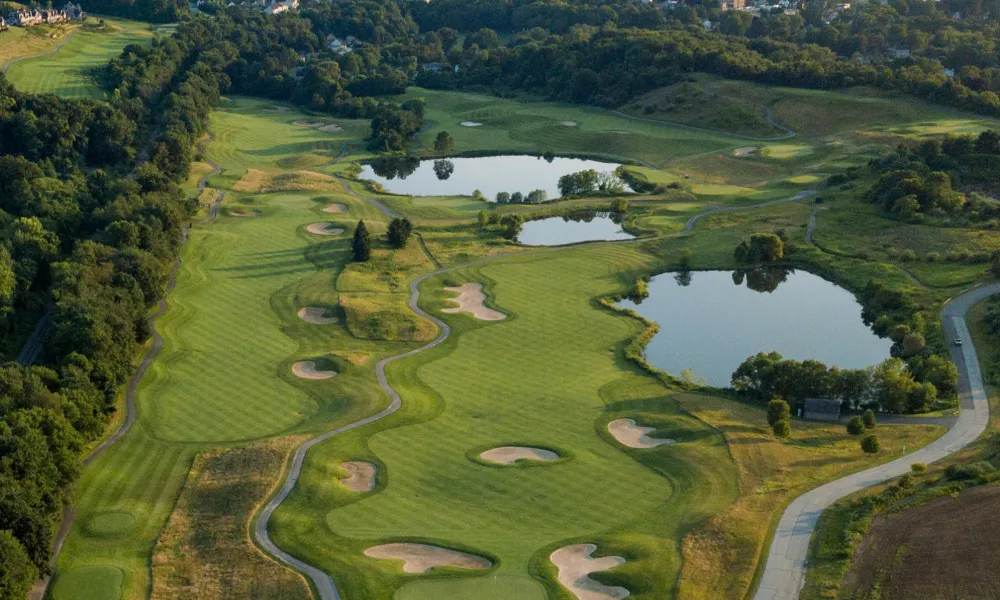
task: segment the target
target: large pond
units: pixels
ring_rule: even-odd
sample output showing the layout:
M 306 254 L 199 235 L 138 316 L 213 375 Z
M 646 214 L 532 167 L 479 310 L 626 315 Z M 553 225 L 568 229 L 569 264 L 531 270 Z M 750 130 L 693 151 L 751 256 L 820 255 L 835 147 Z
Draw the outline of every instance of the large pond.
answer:
M 646 348 L 647 360 L 653 365 L 675 375 L 690 368 L 696 377 L 703 377 L 710 386 L 729 387 L 732 373 L 744 359 L 758 352 L 778 351 L 785 358 L 798 360 L 813 359 L 842 368 L 862 368 L 881 362 L 889 356 L 891 340 L 879 338 L 863 323 L 860 305 L 851 293 L 813 274 L 779 269 L 759 269 L 747 272 L 717 271 L 661 274 L 649 283 L 649 297 L 639 303 L 622 301 L 621 306 L 631 308 L 660 325 L 660 329 Z
M 607 213 L 586 213 L 564 217 L 553 217 L 525 222 L 522 231 L 517 237 L 517 241 L 522 244 L 537 246 L 556 246 L 589 241 L 610 241 L 634 239 L 634 236 L 624 231 L 617 218 Z
M 487 200 L 494 201 L 499 192 L 528 194 L 535 190 L 545 190 L 548 201 L 560 197 L 558 181 L 561 176 L 586 170 L 594 170 L 600 173 L 612 173 L 620 164 L 572 158 L 546 158 L 523 155 L 510 155 L 435 160 L 397 159 L 383 159 L 364 165 L 359 177 L 379 183 L 385 190 L 395 194 L 421 196 L 435 196 L 472 195 L 475 190 L 481 191 Z M 623 184 L 625 190 L 631 190 Z

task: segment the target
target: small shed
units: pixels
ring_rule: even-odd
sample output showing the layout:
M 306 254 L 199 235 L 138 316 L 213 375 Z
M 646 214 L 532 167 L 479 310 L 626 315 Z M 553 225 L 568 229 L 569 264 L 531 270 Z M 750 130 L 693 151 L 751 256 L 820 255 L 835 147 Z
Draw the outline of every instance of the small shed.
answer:
M 803 418 L 812 420 L 835 421 L 839 421 L 842 401 L 834 399 L 810 398 L 806 398 L 803 413 Z

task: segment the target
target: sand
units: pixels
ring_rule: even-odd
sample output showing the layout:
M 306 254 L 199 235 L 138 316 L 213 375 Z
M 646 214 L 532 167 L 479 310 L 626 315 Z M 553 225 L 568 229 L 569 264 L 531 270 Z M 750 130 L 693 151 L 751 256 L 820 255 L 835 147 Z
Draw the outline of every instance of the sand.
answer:
M 262 212 L 255 210 L 248 211 L 236 210 L 231 210 L 228 212 L 229 216 L 238 217 L 250 217 L 259 216 Z
M 330 235 L 330 236 L 342 234 L 345 230 L 343 228 L 335 227 L 333 223 L 320 222 L 311 224 L 306 229 L 311 233 L 319 235 Z
M 458 308 L 446 308 L 441 311 L 445 313 L 453 313 L 466 312 L 470 313 L 476 318 L 481 320 L 494 321 L 505 319 L 505 314 L 484 306 L 485 295 L 482 291 L 482 284 L 475 282 L 471 282 L 458 287 L 445 287 L 445 291 L 459 293 L 459 297 L 448 299 L 459 304 Z
M 317 128 L 326 125 L 324 122 L 310 122 L 302 120 L 298 120 L 291 123 L 296 126 L 312 128 Z
M 320 131 L 329 132 L 336 132 L 343 131 L 343 128 L 341 126 L 334 124 L 329 124 L 331 125 L 326 125 L 318 128 Z
M 480 458 L 487 461 L 502 464 L 512 464 L 519 460 L 550 461 L 558 460 L 559 455 L 549 450 L 539 448 L 519 446 L 504 446 L 491 449 L 480 454 Z
M 328 213 L 341 213 L 345 212 L 348 208 L 345 204 L 337 203 L 333 203 L 327 207 L 323 209 L 323 212 Z
M 644 449 L 649 449 L 662 445 L 675 443 L 675 440 L 669 439 L 662 439 L 647 437 L 647 433 L 656 429 L 652 427 L 643 427 L 638 425 L 633 419 L 627 418 L 613 420 L 608 425 L 608 430 L 616 439 L 620 443 L 631 448 Z
M 625 563 L 625 559 L 618 556 L 608 556 L 600 558 L 591 558 L 592 553 L 598 548 L 593 544 L 576 544 L 556 550 L 550 555 L 550 559 L 558 569 L 558 580 L 580 600 L 619 600 L 631 595 L 627 589 L 617 586 L 613 587 L 605 585 L 589 577 L 590 573 L 609 569 Z
M 320 307 L 304 307 L 297 312 L 298 316 L 300 319 L 309 323 L 318 324 L 330 324 L 337 323 L 339 319 L 335 316 L 326 316 L 328 312 L 328 309 Z
M 749 146 L 751 147 L 744 147 L 738 148 L 733 151 L 734 156 L 739 157 L 746 157 L 757 151 L 758 147 Z
M 469 121 L 464 121 L 460 123 L 460 124 L 465 127 L 475 127 L 482 126 L 483 124 L 479 122 Z
M 366 555 L 375 558 L 390 560 L 404 560 L 403 571 L 407 573 L 424 573 L 435 567 L 451 566 L 469 569 L 489 569 L 493 564 L 485 558 L 454 550 L 425 544 L 405 543 L 390 543 L 369 548 L 364 551 Z
M 576 127 L 578 124 L 574 121 L 563 121 L 562 120 L 561 125 L 569 127 Z
M 316 365 L 314 361 L 302 361 L 293 363 L 292 370 L 295 375 L 301 378 L 317 380 L 332 378 L 338 374 L 334 371 L 325 371 L 317 370 Z
M 352 490 L 358 492 L 369 492 L 375 488 L 375 483 L 376 465 L 366 461 L 345 461 L 339 466 L 343 469 L 348 472 L 349 476 L 339 482 Z

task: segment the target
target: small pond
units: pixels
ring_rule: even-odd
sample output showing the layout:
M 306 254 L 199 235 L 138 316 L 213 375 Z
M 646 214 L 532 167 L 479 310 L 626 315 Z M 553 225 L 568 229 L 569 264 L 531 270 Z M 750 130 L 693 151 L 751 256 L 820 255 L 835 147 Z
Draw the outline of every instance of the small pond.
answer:
M 589 241 L 612 241 L 634 239 L 634 236 L 624 231 L 616 218 L 608 213 L 583 213 L 564 217 L 553 217 L 525 222 L 522 231 L 517 238 L 518 242 L 525 245 L 540 246 L 556 246 Z
M 386 191 L 400 195 L 437 196 L 472 195 L 478 188 L 489 201 L 494 201 L 499 192 L 528 194 L 535 190 L 544 190 L 549 200 L 560 197 L 558 181 L 561 176 L 592 169 L 600 173 L 612 173 L 620 164 L 571 158 L 547 158 L 523 155 L 483 157 L 417 160 L 413 159 L 382 159 L 363 165 L 359 178 L 373 181 L 382 185 Z
M 864 368 L 881 362 L 889 357 L 891 341 L 877 336 L 863 323 L 860 304 L 850 292 L 808 272 L 764 268 L 747 271 L 715 271 L 660 274 L 649 283 L 649 297 L 639 303 L 628 300 L 620 302 L 620 306 L 633 309 L 661 326 L 645 350 L 648 361 L 656 367 L 678 376 L 683 369 L 692 369 L 695 376 L 704 378 L 710 386 L 729 387 L 732 373 L 744 359 L 758 352 L 778 351 L 784 358 L 799 360 L 811 359 L 842 368 Z

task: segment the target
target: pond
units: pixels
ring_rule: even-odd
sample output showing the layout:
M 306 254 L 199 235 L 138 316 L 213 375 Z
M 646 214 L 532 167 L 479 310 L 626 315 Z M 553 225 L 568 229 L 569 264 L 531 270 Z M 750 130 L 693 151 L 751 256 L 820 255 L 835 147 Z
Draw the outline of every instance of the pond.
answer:
M 556 246 L 589 241 L 612 241 L 634 239 L 634 236 L 624 231 L 616 218 L 608 213 L 595 213 L 591 212 L 561 217 L 554 217 L 529 221 L 525 223 L 516 241 L 524 245 L 541 246 Z
M 781 269 L 757 269 L 750 271 L 722 271 L 667 273 L 654 277 L 649 284 L 649 297 L 639 303 L 628 300 L 620 302 L 620 306 L 633 309 L 661 326 L 645 350 L 647 360 L 656 367 L 678 376 L 683 369 L 691 369 L 696 377 L 703 377 L 710 386 L 729 387 L 732 373 L 746 358 L 758 352 L 778 351 L 784 358 L 798 360 L 813 359 L 842 369 L 867 367 L 888 359 L 891 341 L 877 337 L 864 323 L 861 316 L 861 306 L 850 292 L 811 273 Z
M 387 191 L 395 194 L 421 196 L 437 196 L 472 195 L 475 190 L 480 190 L 488 201 L 495 201 L 498 192 L 519 193 L 525 196 L 535 190 L 545 190 L 548 201 L 560 197 L 558 181 L 561 176 L 591 169 L 601 173 L 612 173 L 620 164 L 572 158 L 547 158 L 523 155 L 509 155 L 434 160 L 400 159 L 382 159 L 363 165 L 359 178 L 378 182 Z M 623 190 L 631 191 L 623 182 Z

